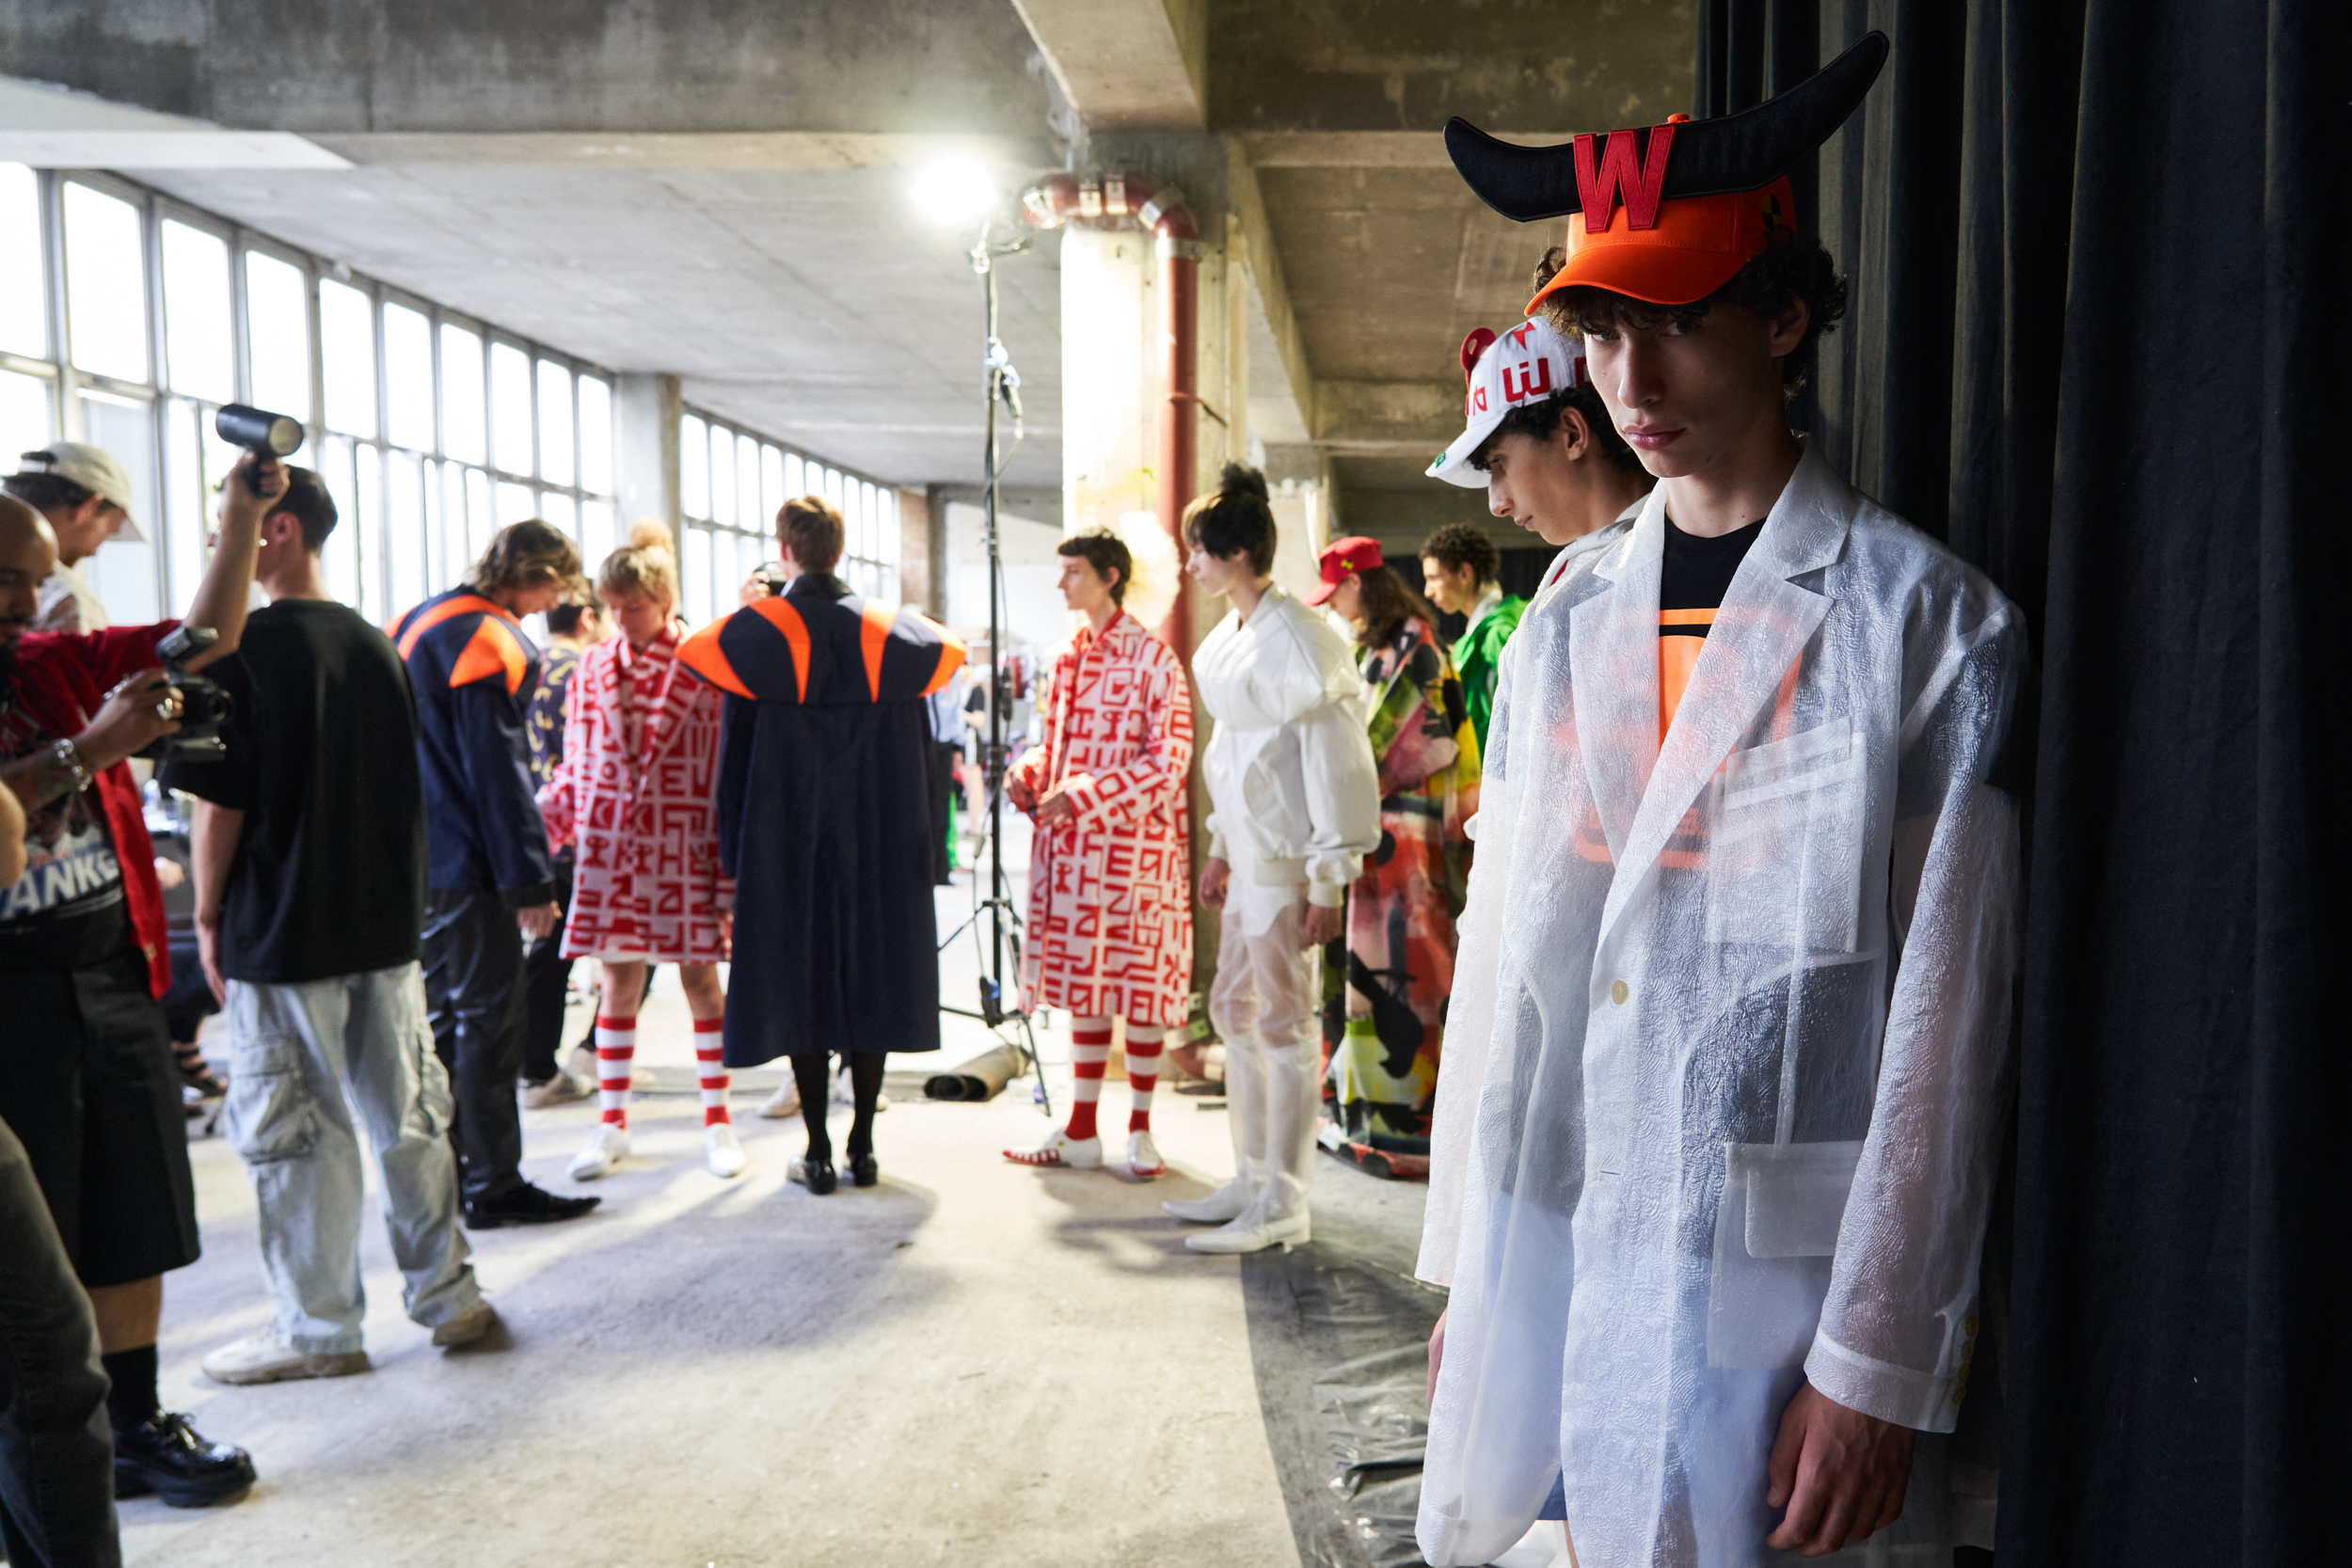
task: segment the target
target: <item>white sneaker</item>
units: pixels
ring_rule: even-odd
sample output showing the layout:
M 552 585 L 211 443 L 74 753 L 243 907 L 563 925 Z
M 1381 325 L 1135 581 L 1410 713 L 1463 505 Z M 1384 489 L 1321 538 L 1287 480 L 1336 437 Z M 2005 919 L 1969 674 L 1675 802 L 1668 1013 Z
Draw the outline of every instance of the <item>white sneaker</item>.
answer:
M 601 1178 L 609 1174 L 630 1151 L 630 1140 L 628 1129 L 614 1123 L 600 1122 L 588 1142 L 570 1163 L 568 1173 L 572 1180 L 584 1181 Z
M 496 1311 L 487 1302 L 480 1300 L 457 1316 L 435 1327 L 432 1333 L 432 1342 L 436 1347 L 450 1348 L 470 1344 L 482 1338 L 501 1323 Z
M 1042 1144 L 1033 1149 L 1024 1150 L 1006 1149 L 1005 1157 L 1013 1163 L 1032 1166 L 1063 1166 L 1079 1169 L 1097 1169 L 1103 1164 L 1102 1143 L 1099 1137 L 1079 1140 L 1071 1138 L 1065 1129 L 1057 1130 Z
M 364 1350 L 348 1353 L 307 1353 L 290 1346 L 273 1324 L 211 1353 L 201 1358 L 200 1367 L 205 1375 L 224 1384 L 247 1385 L 351 1375 L 372 1370 Z
M 1163 1201 L 1162 1210 L 1171 1216 L 1186 1222 L 1221 1225 L 1236 1219 L 1248 1210 L 1258 1194 L 1261 1183 L 1238 1174 L 1221 1188 L 1199 1199 Z
M 1211 1254 L 1238 1254 L 1257 1252 L 1276 1245 L 1303 1243 L 1311 1240 L 1310 1212 L 1303 1207 L 1288 1216 L 1274 1216 L 1262 1207 L 1253 1206 L 1251 1210 L 1219 1229 L 1187 1236 L 1184 1243 L 1193 1251 Z
M 831 1106 L 854 1110 L 854 1092 L 852 1079 L 846 1068 L 837 1072 L 831 1090 L 829 1102 Z M 887 1093 L 877 1091 L 876 1113 L 888 1110 L 891 1106 Z
M 796 1082 L 787 1070 L 785 1080 L 774 1092 L 758 1106 L 757 1113 L 761 1117 L 771 1119 L 783 1119 L 800 1117 L 802 1108 Z
M 723 1179 L 733 1178 L 742 1173 L 748 1165 L 748 1157 L 732 1124 L 718 1123 L 705 1129 L 706 1156 L 707 1166 L 714 1175 Z
M 1127 1164 L 1131 1174 L 1139 1179 L 1150 1180 L 1165 1173 L 1166 1166 L 1148 1130 L 1130 1133 L 1127 1150 Z

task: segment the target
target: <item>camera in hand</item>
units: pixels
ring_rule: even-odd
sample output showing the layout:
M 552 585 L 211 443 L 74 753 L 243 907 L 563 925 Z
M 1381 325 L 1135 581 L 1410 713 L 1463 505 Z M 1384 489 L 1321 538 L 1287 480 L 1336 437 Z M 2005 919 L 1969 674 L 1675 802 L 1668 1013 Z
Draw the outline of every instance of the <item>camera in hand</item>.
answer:
M 791 580 L 780 561 L 762 562 L 754 571 L 753 578 L 764 585 L 770 597 L 783 594 Z
M 181 729 L 159 738 L 136 754 L 155 760 L 215 761 L 227 754 L 219 732 L 234 712 L 233 699 L 225 689 L 204 676 L 185 673 L 184 663 L 218 641 L 217 629 L 183 624 L 156 646 L 157 656 L 182 700 Z
M 299 449 L 307 436 L 303 424 L 293 418 L 233 403 L 218 409 L 215 416 L 215 432 L 222 440 L 253 452 L 257 458 L 284 459 Z M 258 467 L 247 471 L 246 482 L 255 496 L 262 494 Z

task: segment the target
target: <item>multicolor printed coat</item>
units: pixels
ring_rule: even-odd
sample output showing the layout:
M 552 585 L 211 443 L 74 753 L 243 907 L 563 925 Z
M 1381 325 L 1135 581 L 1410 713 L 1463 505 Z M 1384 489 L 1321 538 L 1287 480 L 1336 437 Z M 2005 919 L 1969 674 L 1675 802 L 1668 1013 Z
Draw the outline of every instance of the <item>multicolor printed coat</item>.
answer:
M 568 684 L 564 752 L 537 799 L 552 842 L 574 844 L 576 865 L 561 955 L 640 958 L 660 961 L 715 962 L 726 956 L 718 915 L 733 906 L 733 881 L 720 871 L 714 791 L 721 726 L 721 694 L 676 658 L 680 634 L 673 625 L 640 651 L 617 636 L 585 652 Z
M 1044 737 L 1011 770 L 1039 798 L 1062 785 L 1077 809 L 1076 817 L 1038 830 L 1031 853 L 1028 917 L 1022 972 L 1025 1005 L 1060 1006 L 1077 1017 L 1121 1016 L 1133 1024 L 1174 1027 L 1185 1021 L 1193 956 L 1186 781 L 1193 754 L 1191 691 L 1177 657 L 1122 610 L 1098 633 L 1084 626 L 1056 658 L 1043 698 Z

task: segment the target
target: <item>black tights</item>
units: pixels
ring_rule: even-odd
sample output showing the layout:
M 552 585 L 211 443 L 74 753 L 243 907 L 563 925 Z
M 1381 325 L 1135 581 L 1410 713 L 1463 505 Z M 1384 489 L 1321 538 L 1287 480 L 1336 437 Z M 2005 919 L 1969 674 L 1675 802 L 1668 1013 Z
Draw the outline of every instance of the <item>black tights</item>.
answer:
M 832 1057 L 826 1053 L 794 1054 L 790 1059 L 807 1132 L 809 1156 L 822 1162 L 831 1160 L 831 1147 L 827 1119 L 832 1084 Z M 873 1126 L 886 1059 L 882 1053 L 842 1053 L 849 1067 L 853 1090 L 853 1118 L 847 1143 L 848 1158 L 854 1160 L 869 1156 L 873 1150 Z

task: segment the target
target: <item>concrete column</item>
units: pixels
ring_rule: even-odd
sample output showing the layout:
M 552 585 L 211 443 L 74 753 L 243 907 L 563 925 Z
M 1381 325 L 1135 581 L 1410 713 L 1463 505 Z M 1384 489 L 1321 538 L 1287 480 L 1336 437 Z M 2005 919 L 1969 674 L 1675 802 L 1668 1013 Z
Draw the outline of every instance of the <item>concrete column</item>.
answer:
M 934 568 L 930 503 L 927 490 L 920 488 L 895 489 L 898 523 L 900 603 L 916 607 L 935 619 L 941 618 L 943 591 Z
M 679 424 L 682 409 L 679 377 L 672 373 L 632 372 L 617 375 L 614 395 L 615 483 L 620 534 L 637 517 L 651 515 L 666 522 L 675 532 L 683 526 L 679 497 Z

